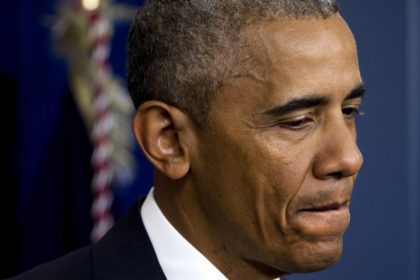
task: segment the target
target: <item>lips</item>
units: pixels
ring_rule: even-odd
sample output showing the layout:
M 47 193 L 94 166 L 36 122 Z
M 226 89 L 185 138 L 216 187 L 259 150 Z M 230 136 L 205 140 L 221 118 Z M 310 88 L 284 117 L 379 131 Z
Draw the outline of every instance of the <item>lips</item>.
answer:
M 296 214 L 293 219 L 295 227 L 299 229 L 299 231 L 304 232 L 307 236 L 311 236 L 314 238 L 328 238 L 332 236 L 341 236 L 348 226 L 350 221 L 349 204 L 349 199 L 344 201 L 336 201 L 320 203 L 312 203 L 300 208 L 301 209 L 294 213 Z
M 335 211 L 345 209 L 347 209 L 349 205 L 349 200 L 347 200 L 343 202 L 334 202 L 330 203 L 322 204 L 318 206 L 313 206 L 299 210 L 299 212 L 303 211 L 312 212 L 322 212 Z

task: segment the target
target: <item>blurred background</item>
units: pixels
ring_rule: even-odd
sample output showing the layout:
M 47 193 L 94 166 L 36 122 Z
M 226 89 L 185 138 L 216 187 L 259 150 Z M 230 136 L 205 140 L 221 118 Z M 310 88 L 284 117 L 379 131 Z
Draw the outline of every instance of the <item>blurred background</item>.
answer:
M 133 108 L 129 102 L 125 88 L 125 49 L 128 29 L 136 9 L 143 3 L 139 0 L 126 0 L 104 1 L 98 10 L 94 10 L 96 1 L 85 1 L 85 6 L 75 0 L 1 0 L 0 5 L 0 125 L 1 129 L 0 238 L 1 253 L 0 278 L 13 275 L 95 241 L 116 219 L 120 218 L 137 197 L 146 193 L 152 184 L 150 167 L 133 141 L 129 124 Z M 358 120 L 359 144 L 364 156 L 364 165 L 356 183 L 351 207 L 352 221 L 344 239 L 344 255 L 336 265 L 324 271 L 305 275 L 293 275 L 288 279 L 353 279 L 420 279 L 420 33 L 420 4 L 419 0 L 345 1 L 340 3 L 341 13 L 353 31 L 358 45 L 361 71 L 367 87 L 366 97 L 362 108 L 366 115 Z

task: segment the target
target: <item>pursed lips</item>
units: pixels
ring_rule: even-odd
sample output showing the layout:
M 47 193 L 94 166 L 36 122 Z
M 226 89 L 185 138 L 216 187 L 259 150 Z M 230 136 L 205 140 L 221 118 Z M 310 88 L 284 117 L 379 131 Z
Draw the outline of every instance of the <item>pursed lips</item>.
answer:
M 301 209 L 297 212 L 304 212 L 302 211 L 309 212 L 321 212 L 334 211 L 343 209 L 347 209 L 349 206 L 349 200 L 346 200 L 342 202 L 334 202 L 317 205 L 312 206 Z

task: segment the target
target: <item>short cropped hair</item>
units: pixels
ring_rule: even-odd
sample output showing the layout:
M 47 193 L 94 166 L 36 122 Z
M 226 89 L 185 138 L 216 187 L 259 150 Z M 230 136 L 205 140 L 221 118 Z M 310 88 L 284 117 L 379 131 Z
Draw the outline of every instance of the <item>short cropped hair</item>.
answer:
M 245 26 L 260 21 L 268 21 L 287 17 L 300 18 L 320 17 L 327 18 L 338 11 L 338 6 L 335 0 L 176 0 L 147 0 L 139 10 L 129 32 L 127 50 L 127 86 L 136 108 L 146 101 L 151 100 L 158 100 L 175 106 L 188 114 L 193 121 L 202 126 L 206 123 L 212 99 L 221 87 L 226 79 L 242 75 L 246 75 L 249 70 L 245 65 L 250 58 L 245 46 L 244 40 L 240 33 Z

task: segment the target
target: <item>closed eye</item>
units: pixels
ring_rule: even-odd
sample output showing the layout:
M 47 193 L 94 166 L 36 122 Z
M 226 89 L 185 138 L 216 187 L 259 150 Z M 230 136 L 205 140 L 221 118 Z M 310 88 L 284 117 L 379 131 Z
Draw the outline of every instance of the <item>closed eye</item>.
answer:
M 284 128 L 295 130 L 298 130 L 304 128 L 310 123 L 314 120 L 313 119 L 306 116 L 303 116 L 292 119 L 283 121 L 279 123 L 280 126 Z
M 345 117 L 351 119 L 349 118 L 354 118 L 356 116 L 363 116 L 364 114 L 362 111 L 361 113 L 358 106 L 348 106 L 343 108 L 342 107 L 342 112 Z

